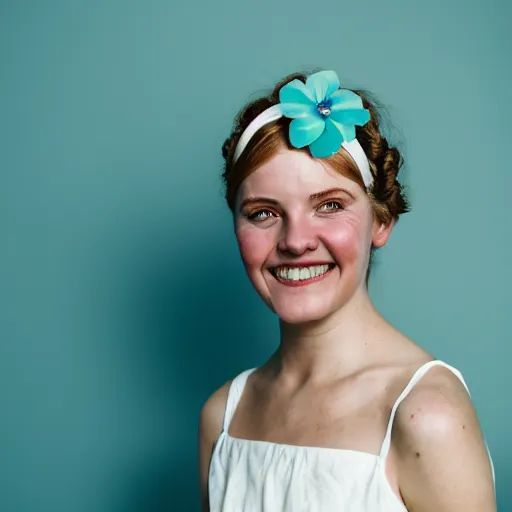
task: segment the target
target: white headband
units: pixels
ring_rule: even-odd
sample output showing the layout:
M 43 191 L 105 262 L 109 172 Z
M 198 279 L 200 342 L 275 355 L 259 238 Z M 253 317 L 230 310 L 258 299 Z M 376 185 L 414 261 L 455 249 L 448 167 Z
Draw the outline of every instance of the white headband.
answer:
M 233 161 L 233 165 L 237 161 L 245 148 L 256 132 L 266 125 L 276 121 L 284 115 L 281 107 L 281 103 L 270 107 L 261 113 L 249 124 L 240 137 L 234 152 Z M 350 155 L 356 164 L 360 172 L 367 191 L 373 183 L 373 179 L 368 160 L 358 140 L 354 138 L 351 142 L 342 141 L 342 146 Z

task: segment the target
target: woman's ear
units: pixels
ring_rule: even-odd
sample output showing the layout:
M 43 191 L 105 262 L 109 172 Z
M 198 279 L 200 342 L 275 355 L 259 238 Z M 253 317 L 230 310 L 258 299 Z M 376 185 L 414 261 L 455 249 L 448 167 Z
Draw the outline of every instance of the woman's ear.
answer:
M 388 240 L 395 223 L 393 218 L 389 223 L 385 224 L 379 222 L 375 219 L 372 234 L 372 243 L 373 247 L 378 248 L 382 247 L 386 244 Z

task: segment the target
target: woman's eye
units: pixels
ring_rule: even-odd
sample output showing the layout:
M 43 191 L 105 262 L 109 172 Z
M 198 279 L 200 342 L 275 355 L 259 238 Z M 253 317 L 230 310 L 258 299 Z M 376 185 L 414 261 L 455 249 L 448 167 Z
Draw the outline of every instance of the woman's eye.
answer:
M 267 210 L 261 210 L 254 212 L 247 215 L 247 216 L 249 220 L 262 221 L 267 219 L 274 215 L 271 211 Z
M 330 201 L 320 206 L 320 210 L 325 211 L 342 210 L 343 206 L 340 202 L 336 201 Z

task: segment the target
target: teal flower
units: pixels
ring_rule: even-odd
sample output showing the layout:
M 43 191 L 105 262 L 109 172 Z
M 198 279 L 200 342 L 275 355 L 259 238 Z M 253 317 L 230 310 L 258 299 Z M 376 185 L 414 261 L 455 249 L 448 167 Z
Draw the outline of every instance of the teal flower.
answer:
M 334 71 L 322 71 L 311 75 L 307 79 L 305 84 L 296 78 L 281 88 L 279 94 L 281 111 L 284 116 L 292 119 L 289 128 L 289 138 L 293 147 L 302 148 L 308 145 L 312 156 L 319 158 L 329 156 L 337 152 L 343 142 L 350 142 L 356 138 L 355 126 L 362 126 L 368 122 L 370 118 L 369 110 L 363 108 L 362 99 L 352 91 L 344 89 L 339 89 L 339 79 Z

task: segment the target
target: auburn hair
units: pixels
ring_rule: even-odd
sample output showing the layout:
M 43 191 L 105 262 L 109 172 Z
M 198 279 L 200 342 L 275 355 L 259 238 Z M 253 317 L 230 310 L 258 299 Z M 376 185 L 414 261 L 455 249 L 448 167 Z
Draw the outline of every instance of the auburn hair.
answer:
M 279 103 L 279 90 L 286 84 L 295 79 L 305 82 L 307 75 L 300 73 L 295 73 L 279 81 L 269 95 L 258 98 L 243 107 L 235 119 L 231 133 L 222 146 L 222 154 L 225 162 L 222 176 L 225 187 L 225 197 L 230 210 L 234 212 L 237 191 L 244 179 L 275 155 L 282 147 L 297 150 L 290 145 L 288 138 L 288 128 L 291 120 L 284 117 L 261 128 L 252 138 L 236 162 L 233 162 L 233 155 L 240 136 L 254 118 L 269 107 Z M 376 219 L 385 224 L 398 220 L 400 215 L 409 211 L 409 205 L 402 186 L 397 178 L 403 163 L 403 157 L 397 148 L 389 145 L 387 140 L 382 134 L 379 126 L 380 118 L 377 101 L 370 99 L 369 93 L 359 90 L 353 90 L 361 98 L 364 106 L 370 113 L 370 119 L 363 127 L 356 127 L 356 137 L 367 156 L 374 181 L 368 192 Z M 359 169 L 348 153 L 343 149 L 333 155 L 322 160 L 336 171 L 356 182 L 365 190 Z M 309 151 L 305 148 L 297 151 Z

